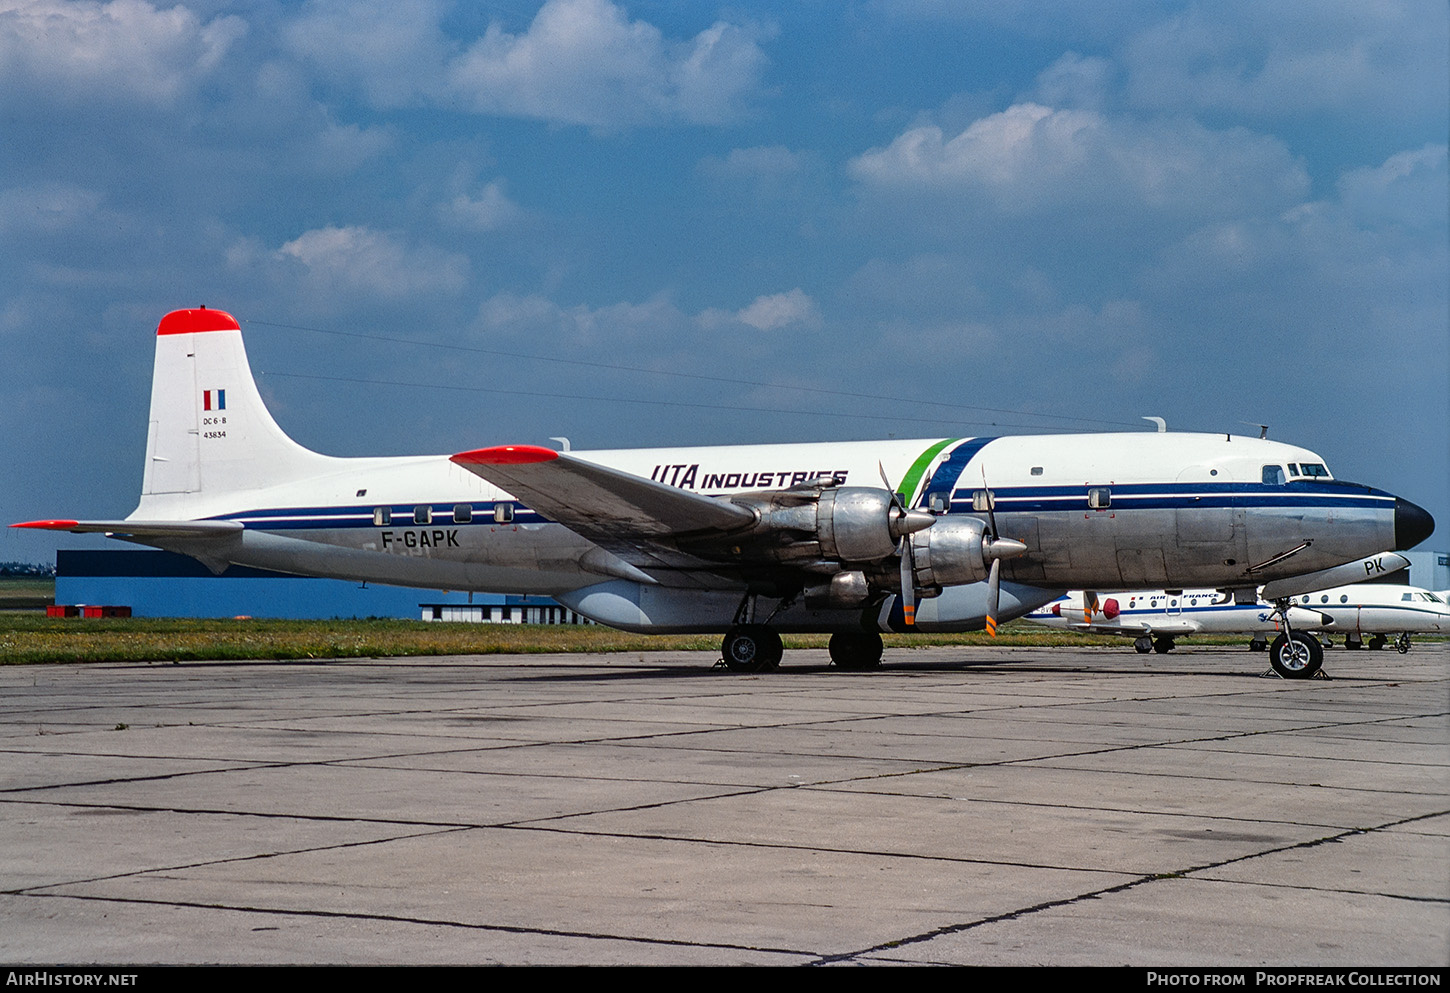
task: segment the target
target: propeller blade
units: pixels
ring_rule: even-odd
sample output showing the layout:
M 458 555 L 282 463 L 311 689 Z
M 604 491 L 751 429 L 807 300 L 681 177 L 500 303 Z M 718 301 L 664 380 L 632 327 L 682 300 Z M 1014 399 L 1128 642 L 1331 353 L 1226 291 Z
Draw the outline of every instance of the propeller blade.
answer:
M 890 482 L 882 463 L 878 461 L 878 469 L 883 483 L 891 498 L 891 503 L 897 514 L 888 522 L 891 534 L 900 538 L 897 549 L 900 561 L 901 600 L 904 626 L 915 626 L 914 560 L 910 538 L 911 534 L 929 527 L 935 523 L 936 517 L 927 511 L 907 509 L 901 496 Z
M 915 626 L 914 562 L 909 536 L 903 535 L 898 548 L 900 559 L 900 574 L 903 618 L 905 626 Z
M 1096 591 L 1084 591 L 1084 622 L 1091 625 L 1093 615 L 1097 612 L 1099 606 Z
M 998 618 L 1000 602 L 1000 558 L 993 558 L 988 580 L 988 588 L 989 602 L 985 628 L 991 638 L 997 637 Z

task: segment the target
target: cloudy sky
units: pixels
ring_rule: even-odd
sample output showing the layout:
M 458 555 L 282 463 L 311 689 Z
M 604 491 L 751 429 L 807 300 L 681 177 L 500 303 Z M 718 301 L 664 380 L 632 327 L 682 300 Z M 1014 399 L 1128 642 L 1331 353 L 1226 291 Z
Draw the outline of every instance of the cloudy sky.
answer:
M 1389 489 L 1427 507 L 1442 524 L 1427 547 L 1450 547 L 1450 220 L 1446 220 L 1450 29 L 1444 0 L 1265 3 L 889 0 L 687 2 L 584 0 L 311 0 L 300 2 L 0 0 L 0 446 L 3 519 L 125 516 L 139 493 L 155 324 L 168 309 L 206 304 L 239 317 L 263 391 L 283 427 L 306 445 L 336 455 L 434 453 L 568 435 L 576 448 L 1101 430 L 1151 430 L 1142 415 L 1163 416 L 1172 429 L 1269 435 L 1318 450 L 1338 475 Z M 99 540 L 6 531 L 0 558 L 36 561 Z

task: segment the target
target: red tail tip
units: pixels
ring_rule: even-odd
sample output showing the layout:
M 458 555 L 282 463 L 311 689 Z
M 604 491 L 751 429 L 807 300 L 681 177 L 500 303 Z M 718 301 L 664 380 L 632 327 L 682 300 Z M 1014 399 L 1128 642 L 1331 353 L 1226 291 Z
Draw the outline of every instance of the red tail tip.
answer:
M 203 308 L 178 310 L 167 314 L 162 319 L 157 330 L 157 335 L 165 335 L 227 330 L 240 330 L 239 324 L 233 316 L 223 311 Z

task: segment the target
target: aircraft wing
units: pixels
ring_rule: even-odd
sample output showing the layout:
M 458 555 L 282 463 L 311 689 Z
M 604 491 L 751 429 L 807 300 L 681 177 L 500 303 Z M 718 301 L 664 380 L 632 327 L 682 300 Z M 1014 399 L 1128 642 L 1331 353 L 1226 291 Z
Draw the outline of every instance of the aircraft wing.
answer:
M 66 520 L 43 520 L 12 524 L 11 527 L 40 529 L 78 533 L 101 533 L 122 536 L 147 537 L 197 538 L 220 537 L 241 532 L 245 527 L 238 521 L 146 521 L 134 520 L 88 521 Z
M 450 461 L 501 487 L 537 511 L 588 538 L 610 544 L 626 541 L 728 533 L 754 525 L 756 513 L 742 506 L 651 481 L 632 474 L 606 468 L 551 449 L 533 446 L 501 446 L 464 452 L 451 456 Z

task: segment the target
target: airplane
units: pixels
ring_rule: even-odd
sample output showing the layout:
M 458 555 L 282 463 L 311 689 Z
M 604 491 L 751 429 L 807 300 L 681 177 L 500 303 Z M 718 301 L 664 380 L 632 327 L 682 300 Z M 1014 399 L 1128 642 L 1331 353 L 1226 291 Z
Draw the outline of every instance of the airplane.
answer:
M 1075 591 L 1024 616 L 1027 621 L 1052 628 L 1131 637 L 1136 651 L 1165 653 L 1174 649 L 1177 638 L 1202 634 L 1250 634 L 1250 648 L 1259 651 L 1269 648 L 1268 635 L 1281 633 L 1282 621 L 1271 602 L 1262 598 L 1253 603 L 1237 603 L 1232 594 L 1213 589 L 1187 589 L 1178 591 L 1150 590 L 1108 592 Z M 1370 636 L 1369 648 L 1382 648 L 1390 635 L 1399 634 L 1394 646 L 1403 654 L 1409 651 L 1412 633 L 1450 634 L 1450 603 L 1436 593 L 1403 584 L 1374 581 L 1325 589 L 1292 597 L 1288 617 L 1294 631 L 1345 635 L 1345 648 L 1364 648 L 1364 636 Z M 1271 653 L 1271 665 L 1284 678 L 1307 678 L 1314 675 L 1322 665 L 1322 651 L 1300 661 Z
M 636 632 L 723 632 L 722 661 L 733 671 L 773 670 L 782 659 L 780 632 L 829 633 L 832 662 L 844 669 L 874 669 L 882 658 L 881 631 L 988 631 L 1057 598 L 1067 588 L 1214 586 L 1249 598 L 1261 583 L 1334 569 L 1384 547 L 1409 548 L 1431 534 L 1435 521 L 1423 508 L 1390 493 L 1333 478 L 1320 455 L 1286 443 L 1227 435 L 1157 432 L 985 437 L 634 450 L 562 451 L 531 445 L 499 445 L 439 456 L 340 458 L 312 452 L 290 439 L 269 413 L 254 382 L 236 318 L 204 307 L 170 312 L 158 325 L 146 458 L 139 504 L 125 520 L 40 520 L 11 526 L 110 536 L 193 556 L 218 573 L 233 564 L 296 574 L 430 588 L 547 595 L 593 621 Z

